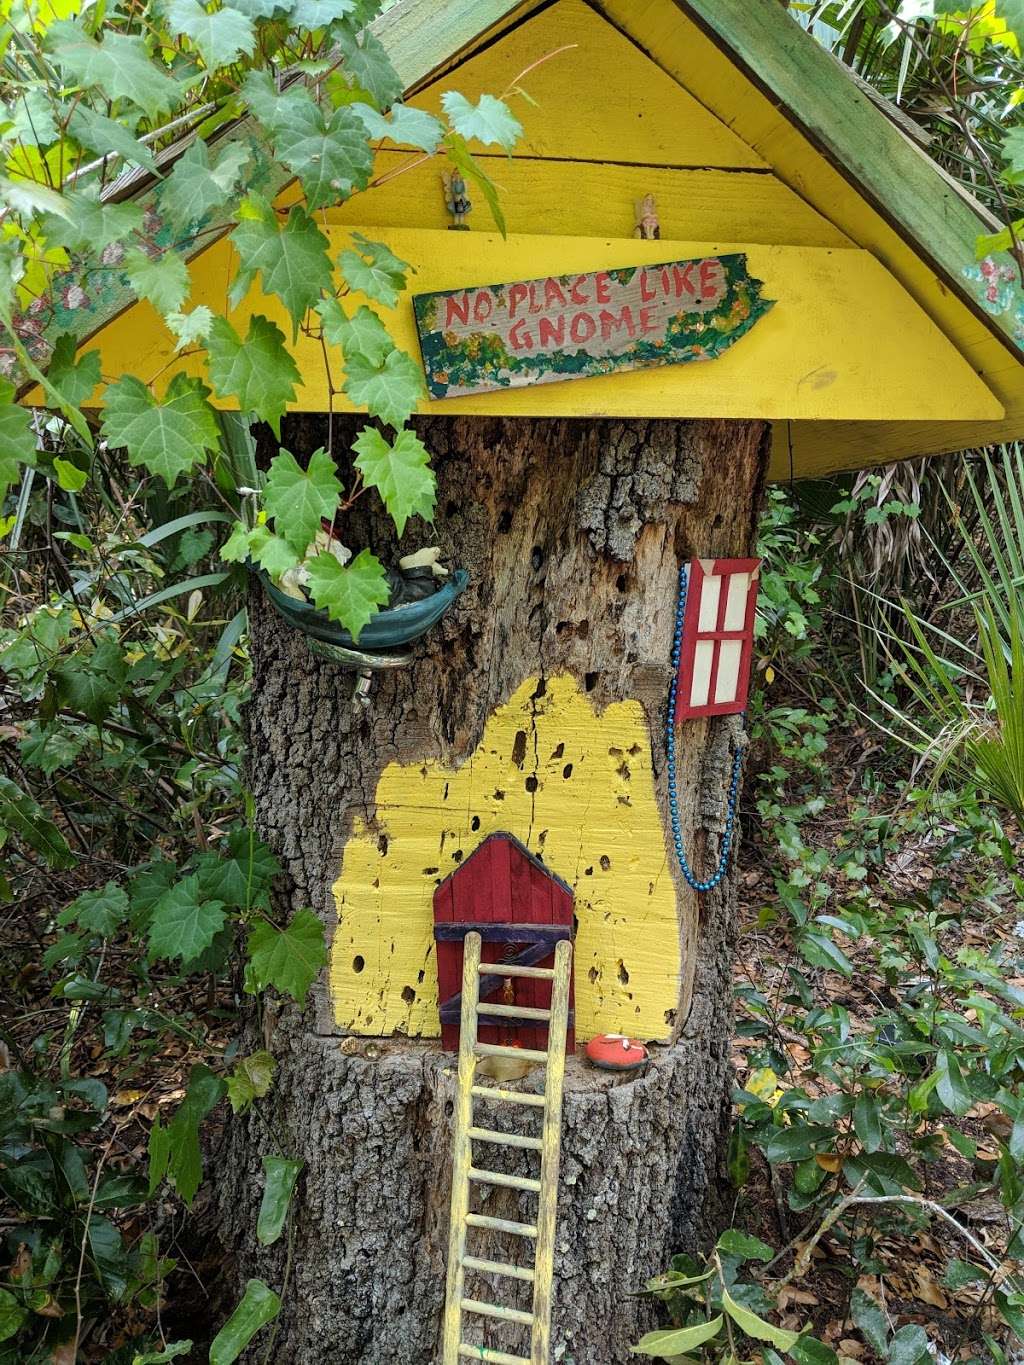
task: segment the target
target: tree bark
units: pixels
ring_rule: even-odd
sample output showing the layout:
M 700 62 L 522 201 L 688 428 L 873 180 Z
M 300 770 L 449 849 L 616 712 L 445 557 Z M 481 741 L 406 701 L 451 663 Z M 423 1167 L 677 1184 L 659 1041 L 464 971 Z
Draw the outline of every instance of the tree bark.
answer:
M 259 830 L 286 869 L 289 908 L 314 907 L 336 931 L 332 885 L 355 820 L 373 829 L 379 778 L 387 765 L 439 760 L 456 769 L 479 745 L 488 718 L 527 679 L 575 678 L 598 712 L 623 698 L 640 701 L 648 725 L 656 798 L 668 830 L 663 736 L 678 566 L 688 555 L 741 555 L 753 550 L 768 431 L 761 422 L 529 421 L 459 418 L 418 423 L 439 475 L 436 540 L 446 563 L 469 569 L 471 584 L 452 613 L 418 647 L 413 667 L 376 676 L 373 707 L 362 715 L 351 707 L 352 675 L 313 657 L 256 593 L 250 614 L 255 686 L 250 711 L 250 773 Z M 453 1060 L 434 1040 L 340 1036 L 319 1011 L 266 1010 L 264 1039 L 281 1063 L 268 1108 L 275 1137 L 306 1162 L 291 1240 L 290 1281 L 271 1361 L 403 1365 L 437 1359 L 447 1241 Z M 669 1039 L 644 1072 L 623 1077 L 590 1069 L 579 1056 L 567 1063 L 551 1359 L 570 1365 L 618 1365 L 656 1316 L 649 1300 L 626 1297 L 681 1249 L 694 1246 L 714 1219 L 727 1119 L 735 878 L 698 899 L 682 882 L 667 836 L 662 864 L 675 883 L 684 970 Z M 687 846 L 698 869 L 717 857 L 738 720 L 730 717 L 685 725 L 680 738 L 680 810 Z M 280 1287 L 287 1257 L 281 1245 L 261 1253 L 252 1245 L 262 1152 L 274 1149 L 264 1124 L 237 1125 L 220 1183 L 224 1243 L 239 1250 L 241 1269 Z M 366 498 L 346 531 L 353 545 L 387 546 L 394 536 Z M 286 423 L 284 444 L 301 456 L 327 440 L 325 419 L 302 417 Z M 523 1353 L 522 1329 L 467 1319 L 467 1339 Z M 486 1212 L 528 1221 L 532 1196 L 494 1187 L 483 1191 Z M 475 1283 L 475 1296 L 528 1307 L 522 1284 Z M 529 1173 L 530 1154 L 493 1148 L 494 1168 Z M 491 1239 L 483 1256 L 515 1260 L 522 1247 Z M 346 446 L 351 427 L 334 420 L 334 450 Z M 410 527 L 401 552 L 418 543 Z M 524 1109 L 520 1131 L 534 1131 Z

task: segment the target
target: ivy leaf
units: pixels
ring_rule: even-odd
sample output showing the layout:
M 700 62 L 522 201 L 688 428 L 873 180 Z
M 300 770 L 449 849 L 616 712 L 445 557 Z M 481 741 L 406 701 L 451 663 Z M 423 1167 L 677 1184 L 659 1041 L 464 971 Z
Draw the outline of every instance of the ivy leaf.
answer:
M 347 249 L 341 254 L 339 265 L 350 288 L 391 308 L 397 303 L 399 293 L 405 289 L 408 264 L 402 261 L 383 243 L 370 241 L 360 233 L 352 233 L 358 249 Z
M 100 351 L 90 350 L 76 364 L 77 340 L 72 333 L 64 333 L 56 340 L 47 371 L 48 377 L 70 403 L 78 407 L 89 398 L 101 380 Z
M 300 1161 L 265 1154 L 262 1158 L 265 1176 L 264 1190 L 257 1222 L 257 1239 L 261 1246 L 271 1246 L 279 1237 L 284 1227 L 295 1185 L 304 1163 Z
M 76 923 L 81 929 L 104 938 L 110 938 L 128 917 L 129 905 L 127 893 L 111 880 L 103 889 L 83 893 L 67 906 L 58 917 L 58 922 L 65 927 Z
M 271 460 L 264 491 L 264 505 L 268 515 L 274 518 L 276 530 L 301 557 L 313 540 L 322 520 L 332 518 L 337 508 L 342 488 L 332 459 L 322 448 L 311 455 L 307 469 L 303 470 L 290 452 L 283 450 Z
M 249 1279 L 243 1298 L 209 1346 L 209 1365 L 233 1365 L 257 1332 L 264 1326 L 276 1318 L 280 1310 L 281 1300 L 262 1280 Z
M 198 305 L 187 313 L 173 311 L 166 314 L 164 321 L 176 337 L 175 350 L 177 351 L 196 342 L 205 340 L 209 334 L 213 321 L 213 312 L 204 305 Z
M 397 428 L 402 427 L 415 410 L 418 403 L 426 393 L 420 366 L 406 353 L 396 349 L 387 356 L 383 366 L 374 366 L 363 356 L 356 354 L 349 357 L 346 364 L 345 391 L 356 406 L 365 408 L 370 414 Z
M 340 346 L 346 357 L 353 354 L 362 355 L 372 366 L 379 366 L 390 351 L 394 349 L 394 342 L 375 312 L 364 305 L 359 307 L 353 317 L 349 318 L 335 298 L 326 298 L 315 309 L 322 319 L 324 338 L 329 344 Z
M 366 484 L 377 489 L 389 514 L 395 523 L 397 534 L 402 536 L 409 516 L 418 515 L 429 521 L 433 515 L 436 496 L 436 479 L 429 465 L 429 453 L 412 430 L 402 430 L 391 445 L 376 428 L 366 427 L 353 444 L 358 454 L 355 464 Z
M 242 88 L 255 114 L 268 130 L 277 158 L 300 179 L 309 211 L 337 203 L 368 184 L 373 169 L 373 155 L 362 121 L 349 108 L 342 106 L 332 112 L 329 119 L 304 88 L 299 87 L 278 94 L 267 74 L 251 72 Z
M 269 1091 L 277 1064 L 275 1058 L 267 1051 L 261 1050 L 238 1061 L 231 1076 L 227 1078 L 227 1093 L 233 1112 L 237 1114 L 245 1112 L 255 1099 L 264 1097 Z
M 323 551 L 308 563 L 310 595 L 317 606 L 326 611 L 331 619 L 340 622 L 356 642 L 362 629 L 376 613 L 378 607 L 387 603 L 390 593 L 385 572 L 381 563 L 367 548 L 348 564 L 343 567 L 334 555 Z
M 97 112 L 85 104 L 78 104 L 71 116 L 67 128 L 72 138 L 83 147 L 104 156 L 113 154 L 152 173 L 157 174 L 157 165 L 152 153 L 148 147 L 133 137 L 130 131 L 117 121 Z
M 134 248 L 125 255 L 122 268 L 137 296 L 148 300 L 161 315 L 177 311 L 190 291 L 190 281 L 188 268 L 183 257 L 173 250 L 167 250 L 157 256 L 151 256 L 139 248 Z
M 365 28 L 359 32 L 340 24 L 333 34 L 345 57 L 344 75 L 368 93 L 379 109 L 385 109 L 402 95 L 404 88 L 403 81 L 394 68 L 381 42 Z
M 250 932 L 247 945 L 249 957 L 246 987 L 257 992 L 272 984 L 278 990 L 289 995 L 300 1005 L 304 1002 L 308 989 L 326 961 L 326 951 L 323 924 L 310 909 L 298 911 L 284 931 L 265 921 L 260 921 Z
M 20 478 L 20 466 L 36 466 L 36 438 L 32 426 L 32 411 L 14 403 L 15 388 L 9 381 L 0 379 L 0 500 L 11 485 Z
M 250 159 L 249 147 L 237 142 L 229 144 L 218 157 L 215 165 L 211 165 L 209 149 L 205 141 L 198 136 L 176 162 L 170 174 L 158 189 L 158 205 L 161 215 L 177 230 L 181 231 L 199 226 L 210 213 L 227 202 Z
M 209 377 L 214 390 L 220 397 L 236 397 L 241 411 L 251 411 L 271 426 L 280 438 L 280 419 L 290 401 L 295 399 L 295 384 L 301 379 L 294 360 L 285 347 L 283 334 L 277 326 L 263 315 L 255 314 L 250 318 L 248 332 L 244 342 L 225 318 L 215 317 L 207 344 Z
M 199 876 L 193 874 L 181 880 L 153 905 L 148 934 L 150 954 L 156 958 L 178 958 L 184 966 L 191 962 L 207 949 L 225 922 L 222 902 L 201 899 Z
M 250 55 L 255 48 L 256 36 L 251 20 L 236 9 L 225 8 L 210 12 L 195 0 L 171 0 L 164 9 L 172 33 L 177 36 L 184 35 L 195 45 L 208 69 L 213 70 L 232 64 L 243 54 Z
M 152 120 L 175 107 L 181 96 L 181 85 L 169 76 L 161 63 L 151 59 L 142 38 L 108 32 L 101 44 L 92 38 L 78 21 L 61 19 L 50 27 L 47 37 L 47 45 L 57 63 L 75 84 L 99 87 L 106 100 L 128 99 Z
M 240 288 L 245 287 L 255 274 L 261 273 L 264 292 L 276 294 L 282 300 L 292 319 L 294 327 L 293 339 L 306 312 L 332 285 L 332 269 L 328 250 L 329 242 L 302 206 L 294 205 L 284 226 L 279 228 L 273 207 L 264 201 L 247 200 L 243 205 L 242 220 L 230 237 L 239 255 L 241 268 Z
M 46 725 L 35 724 L 20 743 L 19 748 L 23 762 L 38 768 L 48 776 L 73 763 L 86 744 L 86 736 L 60 724 Z
M 357 101 L 349 106 L 362 122 L 368 135 L 375 140 L 389 140 L 398 145 L 411 146 L 433 155 L 444 137 L 444 128 L 438 119 L 422 110 L 400 103 L 394 104 L 387 117 L 371 106 Z
M 209 389 L 198 379 L 179 374 L 172 379 L 162 402 L 156 400 L 143 383 L 133 376 L 126 375 L 106 389 L 103 433 L 110 445 L 126 448 L 131 465 L 143 466 L 156 476 L 163 478 L 168 488 L 173 487 L 179 477 L 204 460 L 207 452 L 217 452 L 221 446 L 214 412 L 208 401 Z
M 499 145 L 510 152 L 523 133 L 522 126 L 505 103 L 489 94 L 484 94 L 475 106 L 457 91 L 448 91 L 442 95 L 442 105 L 455 130 L 467 140 L 476 140 L 486 145 Z

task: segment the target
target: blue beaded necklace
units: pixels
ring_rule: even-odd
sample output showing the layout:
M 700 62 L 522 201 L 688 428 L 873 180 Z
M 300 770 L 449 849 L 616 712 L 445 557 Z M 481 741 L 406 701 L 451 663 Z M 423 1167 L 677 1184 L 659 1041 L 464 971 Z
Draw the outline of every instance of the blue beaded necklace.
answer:
M 675 621 L 672 660 L 672 679 L 669 692 L 667 723 L 667 776 L 672 832 L 679 866 L 688 885 L 697 892 L 707 892 L 718 886 L 728 867 L 732 843 L 743 751 L 738 748 L 734 757 L 727 803 L 727 811 L 724 835 L 717 869 L 709 879 L 701 880 L 692 871 L 684 849 L 678 807 L 676 764 L 675 718 L 678 677 L 688 584 L 688 565 L 683 565 L 679 572 L 679 594 Z M 741 724 L 745 713 L 741 714 Z

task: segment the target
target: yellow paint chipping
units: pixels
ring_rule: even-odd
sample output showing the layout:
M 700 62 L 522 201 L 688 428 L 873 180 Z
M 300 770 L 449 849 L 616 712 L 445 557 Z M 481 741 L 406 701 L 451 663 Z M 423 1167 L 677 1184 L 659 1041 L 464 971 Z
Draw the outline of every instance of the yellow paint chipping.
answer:
M 602 1032 L 625 1032 L 647 1039 L 667 1039 L 679 1000 L 682 971 L 678 911 L 663 823 L 654 791 L 650 737 L 641 705 L 635 701 L 614 702 L 599 714 L 571 676 L 551 678 L 539 696 L 537 679 L 528 679 L 489 718 L 479 747 L 459 769 L 435 761 L 387 766 L 378 782 L 375 823 L 356 821 L 334 890 L 339 922 L 332 945 L 330 988 L 337 1024 L 357 1034 L 439 1035 L 432 901 L 435 887 L 492 832 L 506 829 L 574 888 L 578 924 L 575 959 L 576 1031 L 583 1040 Z

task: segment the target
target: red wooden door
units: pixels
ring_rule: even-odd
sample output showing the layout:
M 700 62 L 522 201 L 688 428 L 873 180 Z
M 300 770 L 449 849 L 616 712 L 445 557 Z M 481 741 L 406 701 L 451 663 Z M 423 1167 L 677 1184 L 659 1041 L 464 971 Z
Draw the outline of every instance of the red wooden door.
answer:
M 497 833 L 486 838 L 462 865 L 440 884 L 433 896 L 442 1044 L 447 1051 L 458 1049 L 464 936 L 472 929 L 482 934 L 482 961 L 518 961 L 524 965 L 553 966 L 554 943 L 573 934 L 573 892 L 509 833 Z M 481 1000 L 543 1008 L 550 1006 L 551 981 L 511 977 L 493 977 L 482 985 Z M 479 1041 L 541 1049 L 547 1046 L 547 1025 L 510 1020 L 479 1024 Z M 567 1040 L 568 1051 L 575 1050 L 570 995 L 570 1024 Z

